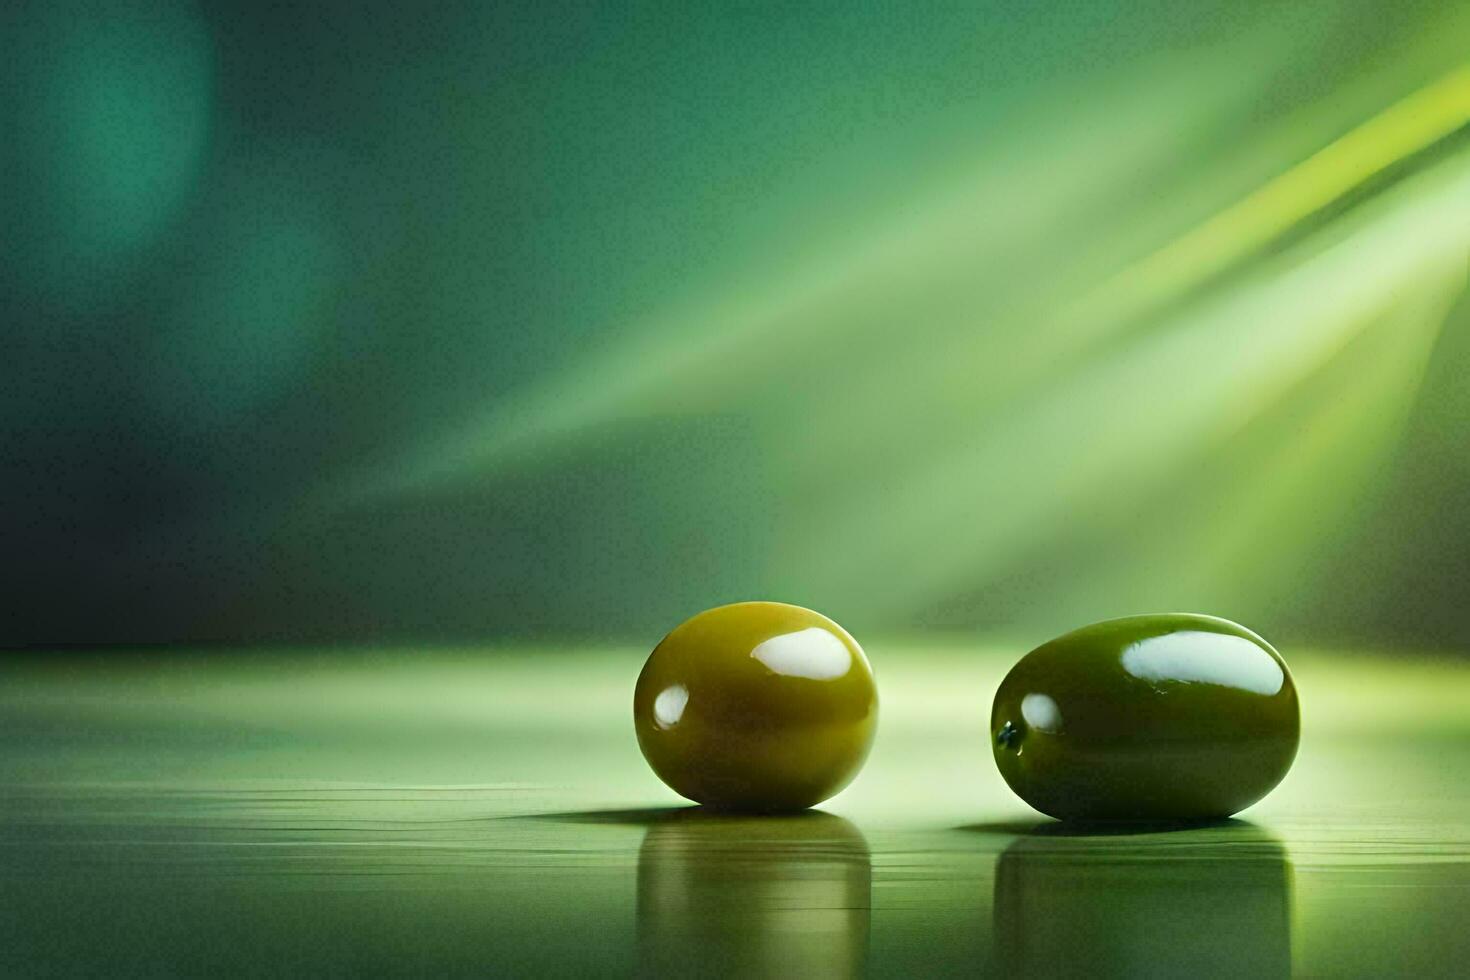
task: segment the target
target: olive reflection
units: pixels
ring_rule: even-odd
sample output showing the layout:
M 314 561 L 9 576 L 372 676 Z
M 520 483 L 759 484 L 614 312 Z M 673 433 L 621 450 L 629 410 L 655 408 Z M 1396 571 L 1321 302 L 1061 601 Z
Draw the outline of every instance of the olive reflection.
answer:
M 723 815 L 692 809 L 650 826 L 640 850 L 638 880 L 638 936 L 642 973 L 658 974 L 844 977 L 862 974 L 867 954 L 870 907 L 870 859 L 866 841 L 854 825 L 838 817 L 813 811 L 779 817 Z
M 993 911 L 997 952 L 1001 968 L 1017 976 L 1202 976 L 1257 977 L 1291 975 L 1290 916 L 1291 869 L 1281 842 L 1263 830 L 1240 820 L 1186 831 L 1076 830 L 1052 824 L 1014 842 L 1001 855 L 996 872 Z

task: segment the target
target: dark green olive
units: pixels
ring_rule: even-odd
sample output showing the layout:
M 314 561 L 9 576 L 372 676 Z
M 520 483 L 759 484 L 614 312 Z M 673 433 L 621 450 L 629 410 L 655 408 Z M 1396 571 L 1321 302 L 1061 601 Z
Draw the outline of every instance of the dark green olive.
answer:
M 634 718 L 639 745 L 653 770 L 669 787 L 689 799 L 715 808 L 766 811 L 802 809 L 836 794 L 855 776 L 867 756 L 876 728 L 877 696 L 871 668 L 859 644 L 835 622 L 809 609 L 777 602 L 746 602 L 709 609 L 678 626 L 656 646 L 640 674 L 635 691 Z
M 1300 731 L 1298 695 L 1281 655 L 1255 633 L 1224 619 L 1192 614 L 1161 614 L 1109 620 L 1068 633 L 1031 651 L 1011 669 L 996 693 L 990 720 L 994 758 L 1008 785 L 1033 808 L 1057 818 L 1084 820 L 1200 820 L 1229 816 L 1259 800 L 1282 780 L 1296 755 Z

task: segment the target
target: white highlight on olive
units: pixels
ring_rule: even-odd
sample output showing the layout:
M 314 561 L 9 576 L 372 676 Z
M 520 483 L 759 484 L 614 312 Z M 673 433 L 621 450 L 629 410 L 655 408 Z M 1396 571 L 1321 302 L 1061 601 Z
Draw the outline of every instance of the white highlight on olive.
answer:
M 1138 641 L 1125 649 L 1120 660 L 1127 673 L 1144 680 L 1218 684 L 1268 696 L 1278 693 L 1284 684 L 1284 673 L 1279 663 L 1266 651 L 1250 640 L 1240 636 L 1202 631 L 1180 631 Z
M 687 688 L 682 685 L 674 685 L 663 690 L 656 696 L 653 707 L 654 720 L 660 729 L 667 729 L 677 724 L 681 718 L 687 704 L 689 696 Z
M 1028 726 L 1034 730 L 1047 733 L 1056 733 L 1062 730 L 1062 717 L 1056 701 L 1048 695 L 1039 693 L 1029 693 L 1021 701 L 1021 713 Z
M 830 680 L 843 676 L 851 668 L 852 656 L 843 640 L 828 630 L 818 627 L 812 627 L 796 632 L 775 636 L 760 643 L 751 652 L 751 656 L 777 674 L 821 680 Z

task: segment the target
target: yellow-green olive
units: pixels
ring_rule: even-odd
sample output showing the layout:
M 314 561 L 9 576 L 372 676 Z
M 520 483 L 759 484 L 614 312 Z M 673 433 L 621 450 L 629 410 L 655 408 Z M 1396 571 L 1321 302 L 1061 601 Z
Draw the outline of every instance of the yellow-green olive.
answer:
M 1226 620 L 1202 615 L 1166 614 L 1109 620 L 1068 633 L 1026 654 L 1006 676 L 995 696 L 990 725 L 995 760 L 1005 780 L 1020 797 L 1039 811 L 1065 820 L 1193 820 L 1225 817 L 1255 803 L 1279 783 L 1294 760 L 1299 740 L 1299 704 L 1294 682 L 1279 654 L 1254 632 Z
M 654 649 L 637 680 L 633 716 L 640 748 L 656 775 L 683 797 L 714 808 L 763 811 L 794 810 L 811 806 L 839 792 L 862 768 L 876 730 L 877 696 L 871 668 L 859 644 L 835 622 L 812 610 L 777 602 L 745 602 L 705 610 L 674 629 Z

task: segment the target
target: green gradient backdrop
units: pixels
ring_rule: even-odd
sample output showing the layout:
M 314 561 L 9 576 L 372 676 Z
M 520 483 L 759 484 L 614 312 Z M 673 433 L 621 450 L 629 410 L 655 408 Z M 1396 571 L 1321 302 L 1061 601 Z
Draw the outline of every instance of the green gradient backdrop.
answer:
M 821 608 L 856 631 L 984 627 L 1050 633 L 1100 617 L 1176 607 L 1218 612 L 1277 636 L 1408 646 L 1453 645 L 1470 625 L 1470 298 L 1470 7 L 1458 2 L 977 4 L 973 5 L 551 5 L 175 4 L 9 4 L 0 15 L 0 228 L 0 540 L 7 551 L 0 643 L 619 635 L 650 638 L 697 608 L 741 597 L 777 597 Z

